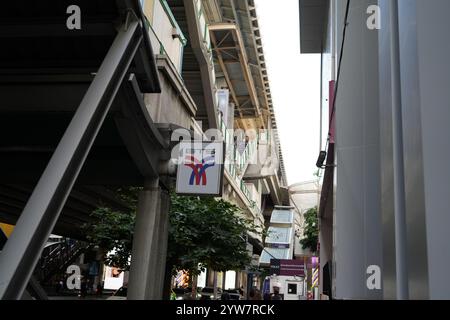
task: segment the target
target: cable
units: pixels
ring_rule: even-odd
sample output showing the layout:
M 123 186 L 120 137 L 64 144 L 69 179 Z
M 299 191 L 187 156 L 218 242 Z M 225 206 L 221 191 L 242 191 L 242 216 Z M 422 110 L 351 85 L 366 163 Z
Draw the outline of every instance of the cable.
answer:
M 348 24 L 348 18 L 349 14 L 350 2 L 352 0 L 347 0 L 346 10 L 344 23 L 343 34 L 341 49 L 340 53 L 336 83 L 334 90 L 333 103 L 333 105 L 329 121 L 329 129 L 327 141 L 325 150 L 326 149 L 327 150 L 329 142 L 330 142 L 331 134 L 331 129 L 333 121 L 336 108 L 336 103 L 338 90 L 339 86 L 341 70 L 342 60 L 343 56 L 346 37 L 346 33 Z

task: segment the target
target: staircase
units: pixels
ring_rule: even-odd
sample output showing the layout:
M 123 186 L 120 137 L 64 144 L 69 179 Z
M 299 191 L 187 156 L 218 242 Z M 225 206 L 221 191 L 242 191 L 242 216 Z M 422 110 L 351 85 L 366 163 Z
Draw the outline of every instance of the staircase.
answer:
M 58 273 L 63 273 L 67 268 L 71 264 L 75 261 L 77 257 L 87 249 L 90 246 L 86 243 L 69 239 L 65 239 L 45 247 L 36 267 L 34 273 L 37 280 L 42 284 L 44 284 L 50 280 L 52 276 Z

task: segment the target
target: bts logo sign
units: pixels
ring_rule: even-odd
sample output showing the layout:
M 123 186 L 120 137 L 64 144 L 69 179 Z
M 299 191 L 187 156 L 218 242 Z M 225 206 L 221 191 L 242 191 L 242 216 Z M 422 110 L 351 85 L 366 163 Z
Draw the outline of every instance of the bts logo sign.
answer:
M 204 157 L 203 159 L 199 160 L 196 156 L 192 154 L 185 155 L 185 161 L 184 165 L 192 169 L 192 173 L 189 181 L 189 185 L 194 186 L 192 185 L 201 186 L 199 185 L 206 186 L 207 184 L 207 179 L 206 170 L 211 167 L 215 167 L 215 157 L 213 153 L 211 156 Z
M 181 142 L 179 146 L 179 154 L 177 174 L 176 190 L 177 194 L 188 195 L 198 195 L 221 196 L 222 192 L 224 153 L 224 142 Z

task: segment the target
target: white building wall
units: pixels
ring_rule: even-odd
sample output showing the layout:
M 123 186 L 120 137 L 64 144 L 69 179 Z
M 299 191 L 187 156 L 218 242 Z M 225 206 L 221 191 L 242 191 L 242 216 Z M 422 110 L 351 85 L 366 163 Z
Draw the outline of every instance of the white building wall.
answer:
M 450 66 L 448 58 L 450 54 L 450 46 L 449 35 L 450 25 L 448 15 L 450 11 L 450 2 L 445 0 L 413 1 L 417 6 L 418 73 L 420 77 L 420 85 L 419 94 L 422 134 L 421 140 L 423 149 L 424 179 L 424 189 L 426 216 L 426 226 L 430 299 L 450 299 L 450 277 L 448 272 L 450 264 L 450 251 L 448 247 L 450 236 L 448 229 L 450 225 L 450 198 L 448 194 L 450 187 L 450 170 L 447 165 L 450 161 L 450 150 L 448 146 L 448 138 L 450 134 L 450 104 L 448 96 L 448 91 L 450 87 Z
M 336 128 L 337 185 L 336 196 L 334 261 L 335 283 L 335 297 L 339 299 L 377 299 L 382 297 L 382 291 L 369 291 L 366 285 L 366 270 L 369 265 L 382 265 L 382 236 L 380 206 L 380 170 L 379 125 L 378 66 L 378 32 L 369 30 L 366 24 L 367 18 L 366 9 L 378 1 L 360 0 L 362 1 L 351 1 L 347 32 L 336 104 Z M 336 1 L 337 41 L 338 47 L 336 61 L 339 61 L 339 56 L 347 1 Z
M 335 297 L 341 299 L 396 299 L 394 194 L 393 189 L 391 79 L 389 0 L 371 1 L 351 1 L 349 21 L 336 108 L 336 133 L 337 179 L 334 241 Z M 450 224 L 450 197 L 446 194 L 450 187 L 450 170 L 444 166 L 450 161 L 450 150 L 446 147 L 450 131 L 448 124 L 450 109 L 446 92 L 450 86 L 450 66 L 447 62 L 450 51 L 447 15 L 450 10 L 450 2 L 443 0 L 429 2 L 413 0 L 399 0 L 400 58 L 401 88 L 404 144 L 408 282 L 410 299 L 450 299 L 450 278 L 447 273 L 450 262 L 450 252 L 447 248 L 450 238 L 447 228 Z M 366 268 L 372 264 L 381 266 L 383 281 L 382 290 L 369 291 L 366 286 Z M 381 8 L 381 30 L 370 31 L 366 26 L 367 15 L 366 10 L 369 5 L 378 3 Z M 337 45 L 341 40 L 346 1 L 334 1 L 337 9 Z

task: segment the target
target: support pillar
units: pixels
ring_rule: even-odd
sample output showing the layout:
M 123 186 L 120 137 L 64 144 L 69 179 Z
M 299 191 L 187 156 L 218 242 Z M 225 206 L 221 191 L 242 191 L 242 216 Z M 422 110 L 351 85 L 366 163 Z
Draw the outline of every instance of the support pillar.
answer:
M 166 264 L 168 241 L 169 220 L 170 200 L 170 196 L 168 192 L 163 189 L 160 194 L 160 217 L 158 243 L 157 247 L 158 251 L 155 271 L 157 275 L 155 290 L 155 299 L 162 300 L 163 298 L 164 283 L 166 270 Z
M 167 247 L 167 236 L 168 228 L 167 213 L 169 206 L 169 195 L 159 187 L 159 179 L 155 178 L 148 183 L 144 190 L 140 192 L 136 219 L 130 273 L 130 279 L 128 287 L 128 299 L 137 300 L 154 300 L 162 298 L 163 284 L 165 265 L 165 258 Z
M 214 271 L 210 269 L 208 269 L 207 276 L 206 286 L 209 287 L 213 287 L 214 285 L 214 277 L 215 271 Z

